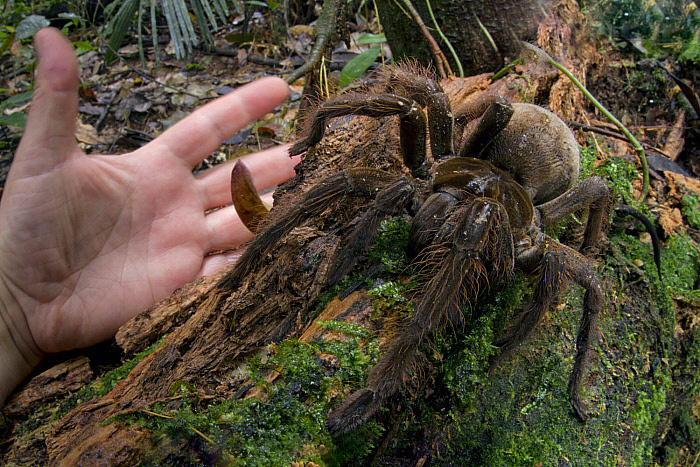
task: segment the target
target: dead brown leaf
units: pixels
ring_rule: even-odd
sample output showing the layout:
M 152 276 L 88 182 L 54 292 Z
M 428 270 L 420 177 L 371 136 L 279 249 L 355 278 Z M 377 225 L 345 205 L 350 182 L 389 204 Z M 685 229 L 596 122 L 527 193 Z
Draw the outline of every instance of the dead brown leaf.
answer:
M 666 139 L 666 142 L 663 149 L 664 153 L 670 157 L 674 162 L 678 157 L 683 149 L 685 141 L 683 137 L 684 133 L 685 117 L 685 110 L 680 112 L 680 113 Z
M 102 144 L 106 144 L 105 140 L 97 133 L 93 125 L 84 123 L 78 118 L 76 125 L 76 137 L 79 143 L 89 146 L 94 146 Z
M 659 222 L 665 232 L 670 235 L 678 229 L 683 225 L 683 218 L 680 209 L 676 208 L 669 208 L 660 204 L 659 208 L 660 214 L 659 218 Z

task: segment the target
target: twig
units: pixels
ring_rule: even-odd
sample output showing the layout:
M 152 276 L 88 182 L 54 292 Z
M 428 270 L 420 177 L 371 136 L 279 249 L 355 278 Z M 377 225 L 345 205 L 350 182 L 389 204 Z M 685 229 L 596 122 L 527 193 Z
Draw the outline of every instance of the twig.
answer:
M 586 131 L 621 140 L 629 140 L 624 134 L 607 129 L 588 125 L 577 122 L 566 120 L 566 125 Z M 647 143 L 640 143 L 648 149 L 651 150 L 671 159 L 671 156 L 661 149 Z M 667 127 L 659 127 L 663 129 Z
M 419 14 L 412 4 L 410 0 L 402 0 L 403 5 L 408 9 L 408 13 L 428 43 L 436 63 L 436 66 L 439 76 L 444 79 L 453 74 L 446 58 L 442 52 L 439 46 L 427 28 Z
M 94 126 L 96 134 L 97 133 L 99 133 L 99 129 L 103 122 L 109 112 L 109 110 L 117 94 L 116 92 L 113 92 L 110 98 L 105 104 L 105 106 L 100 116 Z
M 334 36 L 333 31 L 336 26 L 337 18 L 340 12 L 343 11 L 346 4 L 344 0 L 325 0 L 323 6 L 321 14 L 318 18 L 314 32 L 315 32 L 316 40 L 308 62 L 298 68 L 290 75 L 286 78 L 287 83 L 291 84 L 301 77 L 318 64 L 328 43 Z
M 442 30 L 438 24 L 433 12 L 430 0 L 426 0 L 428 11 L 434 26 L 438 34 L 445 43 L 454 59 L 458 68 L 460 77 L 464 77 L 464 71 L 460 60 L 455 50 L 448 39 L 444 34 Z M 450 73 L 449 65 L 446 59 L 444 59 Z
M 629 140 L 637 152 L 642 166 L 643 183 L 641 193 L 637 203 L 642 204 L 648 195 L 649 185 L 649 170 L 645 152 L 642 146 L 638 141 L 621 122 L 608 111 L 580 82 L 571 72 L 562 65 L 557 62 L 543 50 L 529 43 L 523 42 L 524 47 L 535 54 L 535 56 L 543 60 L 563 72 L 579 89 L 589 100 L 599 110 L 613 123 L 617 126 L 620 130 Z

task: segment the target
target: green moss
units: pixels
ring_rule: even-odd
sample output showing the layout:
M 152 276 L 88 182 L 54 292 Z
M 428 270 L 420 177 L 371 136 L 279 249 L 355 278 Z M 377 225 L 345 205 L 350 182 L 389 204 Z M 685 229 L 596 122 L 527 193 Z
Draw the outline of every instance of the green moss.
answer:
M 405 249 L 408 244 L 410 231 L 410 222 L 406 219 L 402 217 L 395 217 L 382 222 L 375 238 L 375 242 L 368 254 L 368 262 L 371 264 L 384 264 L 386 272 L 395 274 L 403 272 L 409 262 Z
M 594 465 L 598 466 L 649 465 L 652 459 L 653 436 L 659 422 L 659 413 L 665 408 L 666 392 L 669 388 L 668 367 L 661 366 L 652 380 L 664 382 L 655 386 L 633 367 L 641 369 L 654 340 L 641 338 L 642 332 L 621 332 L 623 324 L 610 316 L 600 325 L 604 338 L 587 373 L 584 395 L 594 414 L 585 424 L 578 420 L 573 413 L 567 394 L 568 379 L 573 363 L 575 334 L 581 311 L 581 292 L 574 287 L 564 300 L 564 306 L 551 311 L 548 320 L 516 356 L 496 368 L 486 384 L 475 386 L 474 407 L 467 411 L 453 410 L 451 414 L 454 421 L 443 437 L 450 439 L 447 453 L 434 465 L 486 466 L 490 467 L 521 466 Z M 645 326 L 638 320 L 634 320 L 634 328 Z
M 474 316 L 466 320 L 465 330 L 453 338 L 446 338 L 444 347 L 461 349 L 455 357 L 447 359 L 445 365 L 445 383 L 448 389 L 454 393 L 460 403 L 460 410 L 472 410 L 475 402 L 476 388 L 486 383 L 489 379 L 488 371 L 489 361 L 499 350 L 492 344 L 503 331 L 507 320 L 514 310 L 522 305 L 523 296 L 529 292 L 529 284 L 522 275 L 518 275 L 513 281 L 481 298 L 474 308 Z
M 55 423 L 73 408 L 80 404 L 106 395 L 121 381 L 125 379 L 131 371 L 139 362 L 162 346 L 164 338 L 149 347 L 145 350 L 137 354 L 119 367 L 106 373 L 102 376 L 94 380 L 71 396 L 58 404 L 58 407 L 51 407 L 39 413 L 35 414 L 26 421 L 16 427 L 15 436 L 21 436 L 43 425 Z
M 672 381 L 668 375 L 664 374 L 659 374 L 657 378 L 638 390 L 636 405 L 631 412 L 630 416 L 633 428 L 636 430 L 636 436 L 638 440 L 630 459 L 630 465 L 639 466 L 647 465 L 652 456 L 652 450 L 654 446 L 653 436 L 657 430 L 660 419 L 660 415 L 666 407 L 666 400 L 667 392 L 671 389 Z
M 591 177 L 595 168 L 595 163 L 597 159 L 597 151 L 595 143 L 592 139 L 589 139 L 587 146 L 579 146 L 580 158 L 579 181 Z
M 700 194 L 690 193 L 682 196 L 682 213 L 689 225 L 696 229 L 700 229 Z
M 157 449 L 150 453 L 149 461 L 154 465 L 194 465 L 212 462 L 213 458 L 232 466 L 276 466 L 288 465 L 292 462 L 314 462 L 319 465 L 335 465 L 344 458 L 360 459 L 372 450 L 382 429 L 372 422 L 361 430 L 362 438 L 348 437 L 342 440 L 342 449 L 334 447 L 323 423 L 330 407 L 328 401 L 335 392 L 355 389 L 363 386 L 367 371 L 376 361 L 378 353 L 377 344 L 370 332 L 359 326 L 346 323 L 328 322 L 322 324 L 336 332 L 345 333 L 346 339 L 315 342 L 301 342 L 297 340 L 286 340 L 277 345 L 270 345 L 270 353 L 266 358 L 256 357 L 248 360 L 248 371 L 263 395 L 244 399 L 233 399 L 210 404 L 201 403 L 191 387 L 179 387 L 180 397 L 175 406 L 173 402 L 158 404 L 146 412 L 119 417 L 119 421 L 135 423 L 153 432 L 152 438 Z M 282 376 L 273 383 L 269 383 L 269 376 L 278 373 Z
M 450 388 L 469 403 L 456 406 L 450 412 L 451 424 L 443 429 L 442 439 L 448 440 L 445 452 L 430 465 L 454 465 L 495 467 L 543 465 L 645 466 L 654 464 L 657 453 L 658 433 L 662 432 L 673 391 L 671 356 L 675 324 L 670 298 L 656 275 L 650 246 L 633 237 L 620 232 L 611 232 L 610 244 L 613 251 L 605 256 L 606 263 L 603 267 L 607 301 L 599 322 L 601 338 L 597 343 L 586 371 L 583 395 L 592 417 L 584 423 L 576 419 L 566 391 L 575 353 L 575 340 L 582 311 L 583 294 L 579 287 L 571 287 L 559 306 L 553 308 L 530 340 L 522 345 L 513 357 L 497 366 L 488 378 L 482 379 L 480 372 L 465 371 L 449 379 Z M 479 368 L 479 350 L 469 356 L 468 343 L 462 369 Z M 689 247 L 684 241 L 675 240 L 679 245 L 673 246 L 664 258 L 664 267 L 668 268 L 673 255 Z M 688 433 L 694 433 L 697 425 L 686 409 L 684 417 L 678 417 Z M 472 342 L 477 342 L 485 329 L 477 324 Z M 527 288 L 515 283 L 516 295 L 525 296 Z M 645 269 L 637 269 L 632 263 L 632 259 L 643 259 Z M 697 275 L 681 274 L 685 283 Z M 477 349 L 488 350 L 485 345 L 477 345 Z M 688 446 L 686 441 L 676 443 Z M 476 323 L 488 316 L 484 314 Z
M 157 342 L 153 344 L 143 351 L 138 353 L 133 357 L 127 361 L 121 366 L 105 374 L 100 380 L 93 384 L 97 397 L 102 397 L 111 391 L 119 382 L 124 380 L 133 369 L 139 363 L 145 358 L 163 346 L 164 337 Z
M 698 279 L 698 275 L 700 271 L 699 252 L 686 234 L 679 234 L 671 237 L 669 241 L 664 245 L 661 252 L 662 258 L 662 269 L 664 276 L 664 282 L 668 287 L 671 294 L 678 296 L 682 296 L 686 298 L 700 303 L 700 291 L 694 289 L 694 285 Z
M 639 177 L 637 171 L 634 165 L 617 156 L 610 156 L 602 162 L 595 168 L 594 173 L 608 180 L 610 186 L 616 195 L 621 197 L 626 204 L 635 204 L 632 181 Z

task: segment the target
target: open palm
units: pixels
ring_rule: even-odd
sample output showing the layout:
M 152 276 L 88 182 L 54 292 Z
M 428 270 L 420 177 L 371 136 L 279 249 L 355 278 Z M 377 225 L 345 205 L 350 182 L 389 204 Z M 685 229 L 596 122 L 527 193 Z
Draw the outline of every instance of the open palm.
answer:
M 57 30 L 46 29 L 37 34 L 35 42 L 40 57 L 37 84 L 25 134 L 17 152 L 0 205 L 0 313 L 19 348 L 28 348 L 36 355 L 90 345 L 111 337 L 122 323 L 188 281 L 224 266 L 229 259 L 221 255 L 204 256 L 210 252 L 239 245 L 250 237 L 230 207 L 206 214 L 208 210 L 230 202 L 229 185 L 230 168 L 220 167 L 195 178 L 190 170 L 227 138 L 249 122 L 267 113 L 288 96 L 285 82 L 272 77 L 252 83 L 201 108 L 143 148 L 122 156 L 86 156 L 76 145 L 74 135 L 77 106 L 77 65 L 71 45 Z M 251 156 L 248 162 L 258 187 L 275 185 L 293 176 L 293 164 L 282 147 Z

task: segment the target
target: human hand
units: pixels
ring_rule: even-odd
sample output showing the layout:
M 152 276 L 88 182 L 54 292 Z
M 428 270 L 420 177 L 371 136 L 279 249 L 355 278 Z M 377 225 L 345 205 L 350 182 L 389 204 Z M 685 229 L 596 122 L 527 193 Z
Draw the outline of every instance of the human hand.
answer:
M 77 111 L 77 62 L 71 45 L 58 30 L 46 29 L 36 34 L 35 44 L 39 58 L 37 82 L 25 133 L 13 161 L 0 204 L 0 376 L 0 403 L 46 353 L 88 346 L 110 338 L 124 322 L 183 284 L 230 264 L 231 257 L 206 254 L 239 245 L 253 236 L 243 227 L 232 206 L 206 214 L 207 210 L 230 203 L 230 165 L 222 165 L 195 177 L 191 169 L 220 145 L 221 141 L 271 110 L 288 96 L 288 86 L 278 78 L 262 78 L 202 107 L 144 147 L 126 155 L 85 155 L 78 147 L 74 136 Z M 296 161 L 289 158 L 283 146 L 245 158 L 259 189 L 279 184 L 293 175 Z

